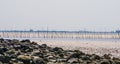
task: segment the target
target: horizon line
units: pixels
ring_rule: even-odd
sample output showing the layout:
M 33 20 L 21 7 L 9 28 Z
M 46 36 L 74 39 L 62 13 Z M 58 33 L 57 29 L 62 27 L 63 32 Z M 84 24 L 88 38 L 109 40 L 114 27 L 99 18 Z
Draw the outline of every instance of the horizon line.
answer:
M 32 29 L 28 30 L 0 30 L 0 32 L 85 32 L 88 33 L 86 32 L 90 33 L 93 32 L 91 33 L 96 32 L 108 32 L 112 33 L 115 32 L 119 32 L 120 34 L 120 30 L 110 31 L 93 31 L 81 30 L 35 30 Z

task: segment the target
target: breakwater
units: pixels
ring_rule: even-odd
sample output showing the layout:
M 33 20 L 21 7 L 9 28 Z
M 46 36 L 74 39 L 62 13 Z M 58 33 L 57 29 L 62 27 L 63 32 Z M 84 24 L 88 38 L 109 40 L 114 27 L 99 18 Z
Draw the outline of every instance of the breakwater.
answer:
M 82 39 L 87 38 L 92 38 L 93 39 L 98 38 L 102 38 L 111 39 L 109 38 L 114 39 L 119 39 L 120 38 L 120 34 L 116 32 L 66 32 L 52 31 L 1 31 L 0 33 L 0 37 L 3 38 L 74 38 L 72 39 L 77 38 L 84 38 Z

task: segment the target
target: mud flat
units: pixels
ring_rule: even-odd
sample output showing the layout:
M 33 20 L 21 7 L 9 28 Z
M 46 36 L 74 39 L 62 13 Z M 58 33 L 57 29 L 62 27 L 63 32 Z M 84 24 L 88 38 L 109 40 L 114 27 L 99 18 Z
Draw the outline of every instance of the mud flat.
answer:
M 37 44 L 46 44 L 52 47 L 61 47 L 66 50 L 68 49 L 71 50 L 79 50 L 84 52 L 88 54 L 94 54 L 101 55 L 101 56 L 105 54 L 112 54 L 112 56 L 120 58 L 120 41 L 84 41 L 70 40 L 42 40 L 38 41 L 35 41 L 39 43 Z

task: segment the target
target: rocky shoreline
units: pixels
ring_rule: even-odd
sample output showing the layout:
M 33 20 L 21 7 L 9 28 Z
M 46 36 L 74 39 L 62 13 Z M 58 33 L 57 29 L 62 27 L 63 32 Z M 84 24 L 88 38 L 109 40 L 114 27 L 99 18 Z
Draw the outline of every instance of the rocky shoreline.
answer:
M 15 39 L 12 40 L 8 39 L 0 39 L 0 64 L 120 64 L 120 59 L 118 58 L 112 57 L 111 54 L 106 54 L 102 56 L 101 56 L 94 54 L 86 54 L 83 52 L 79 50 L 65 50 L 59 47 L 52 47 L 48 46 L 45 44 L 40 45 L 35 42 L 31 42 L 30 40 L 24 40 L 20 41 Z

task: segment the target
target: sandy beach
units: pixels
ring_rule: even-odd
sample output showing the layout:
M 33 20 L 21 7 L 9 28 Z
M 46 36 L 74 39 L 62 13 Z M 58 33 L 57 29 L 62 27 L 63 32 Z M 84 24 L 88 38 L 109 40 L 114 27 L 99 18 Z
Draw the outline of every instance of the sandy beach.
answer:
M 101 56 L 105 54 L 112 54 L 112 56 L 120 58 L 120 42 L 118 41 L 119 42 L 115 41 L 84 41 L 70 40 L 40 40 L 35 42 L 39 42 L 39 44 L 47 44 L 48 46 L 55 47 L 62 47 L 64 49 L 75 50 L 79 50 L 84 52 L 88 54 L 94 54 L 101 55 Z

